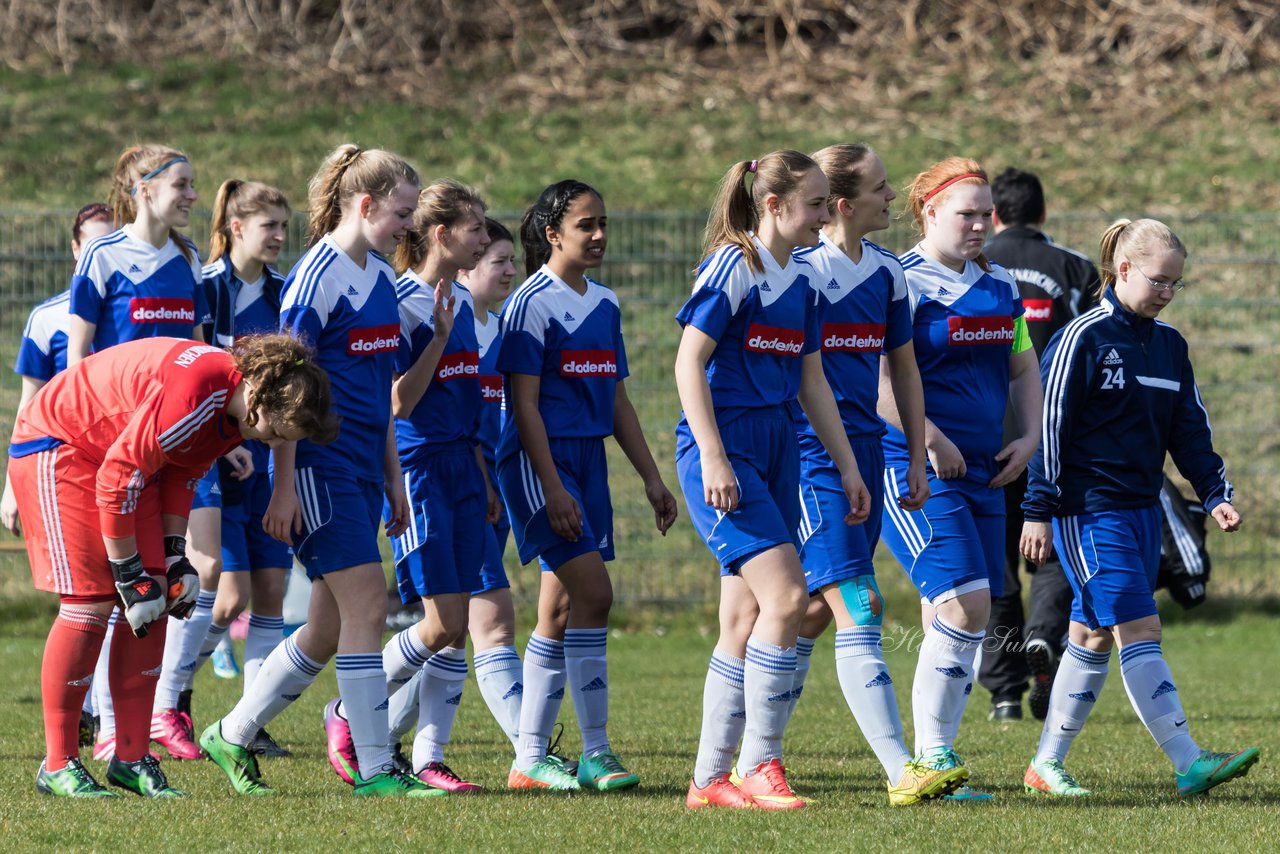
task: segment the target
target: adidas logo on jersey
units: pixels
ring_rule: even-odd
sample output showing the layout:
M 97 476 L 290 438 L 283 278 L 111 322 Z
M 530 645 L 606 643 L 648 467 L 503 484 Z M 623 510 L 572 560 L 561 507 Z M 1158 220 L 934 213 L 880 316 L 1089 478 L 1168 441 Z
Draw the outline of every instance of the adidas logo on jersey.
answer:
M 887 671 L 881 670 L 873 679 L 866 683 L 864 687 L 868 688 L 892 686 L 893 682 Z
M 956 666 L 940 667 L 934 668 L 937 672 L 951 679 L 958 679 L 967 677 L 967 673 L 962 667 Z
M 141 268 L 136 264 L 131 264 L 131 265 L 128 271 L 130 273 L 142 273 Z
M 939 287 L 937 291 L 937 297 L 945 297 L 950 295 L 950 292 L 945 289 L 945 287 Z
M 607 549 L 609 545 L 608 539 L 608 535 L 604 535 L 600 540 L 598 544 L 598 549 Z
M 566 322 L 575 322 L 575 318 L 568 312 L 566 311 L 562 319 Z
M 1152 695 L 1151 699 L 1156 699 L 1167 694 L 1176 693 L 1176 689 L 1173 684 L 1167 680 L 1163 680 Z
M 1123 359 L 1113 347 L 1105 357 L 1103 363 L 1105 365 L 1119 365 L 1123 364 Z
M 1096 702 L 1096 696 L 1094 692 L 1090 690 L 1076 693 L 1070 693 L 1068 697 L 1079 701 L 1092 703 Z
M 459 693 L 449 698 L 445 701 L 447 705 L 459 706 L 463 694 Z
M 604 690 L 608 687 L 606 682 L 601 677 L 597 676 L 580 688 L 580 692 L 590 692 Z
M 523 695 L 523 684 L 520 682 L 514 682 L 512 685 L 502 697 L 503 700 L 511 699 L 512 697 L 521 696 Z
M 358 296 L 360 291 L 353 286 L 348 286 L 347 293 L 348 296 Z
M 831 279 L 824 288 L 827 290 L 839 290 L 840 286 L 838 282 L 834 279 Z
M 771 288 L 766 280 L 759 285 L 760 290 L 767 292 L 771 292 Z

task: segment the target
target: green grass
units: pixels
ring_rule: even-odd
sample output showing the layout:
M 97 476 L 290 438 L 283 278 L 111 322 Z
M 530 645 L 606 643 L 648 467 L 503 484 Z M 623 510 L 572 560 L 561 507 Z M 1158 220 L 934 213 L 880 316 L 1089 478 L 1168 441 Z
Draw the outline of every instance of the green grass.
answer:
M 1170 767 L 1128 706 L 1115 657 L 1110 680 L 1068 766 L 1097 795 L 1081 803 L 1052 802 L 1022 794 L 1020 780 L 1040 730 L 1034 720 L 996 725 L 985 720 L 989 696 L 976 686 L 958 742 L 978 784 L 998 795 L 989 806 L 934 805 L 889 809 L 878 766 L 855 727 L 834 678 L 830 633 L 817 645 L 812 675 L 787 737 L 787 760 L 794 786 L 814 803 L 800 814 L 691 813 L 682 806 L 697 742 L 703 678 L 715 630 L 687 613 L 648 612 L 643 623 L 621 621 L 610 642 L 612 740 L 624 759 L 643 776 L 635 793 L 567 798 L 507 793 L 503 787 L 511 753 L 472 683 L 467 689 L 447 758 L 455 768 L 489 788 L 485 796 L 418 802 L 357 802 L 327 767 L 320 723 L 321 707 L 336 691 L 332 668 L 270 727 L 279 740 L 295 750 L 295 758 L 264 762 L 264 775 L 281 793 L 270 801 L 237 799 L 212 763 L 164 763 L 172 781 L 195 795 L 182 803 L 123 802 L 71 804 L 37 796 L 31 784 L 42 747 L 37 673 L 46 623 L 42 617 L 5 615 L 0 643 L 9 688 L 0 698 L 0 826 L 11 850 L 117 848 L 118 840 L 131 839 L 151 850 L 420 850 L 441 846 L 454 850 L 850 850 L 934 851 L 1180 849 L 1238 851 L 1263 846 L 1280 820 L 1280 788 L 1272 764 L 1280 743 L 1275 730 L 1275 695 L 1257 651 L 1273 647 L 1276 605 L 1264 602 L 1214 603 L 1191 615 L 1170 612 L 1164 645 L 1197 741 L 1214 749 L 1262 746 L 1263 762 L 1246 777 L 1192 803 L 1175 797 Z M 914 659 L 912 597 L 896 574 L 885 573 L 890 607 L 886 638 L 899 641 L 887 656 L 907 720 Z M 239 684 L 216 680 L 207 669 L 198 676 L 195 709 L 198 724 L 206 724 L 233 704 Z M 562 711 L 570 750 L 577 741 L 569 704 Z M 101 777 L 102 763 L 87 763 Z

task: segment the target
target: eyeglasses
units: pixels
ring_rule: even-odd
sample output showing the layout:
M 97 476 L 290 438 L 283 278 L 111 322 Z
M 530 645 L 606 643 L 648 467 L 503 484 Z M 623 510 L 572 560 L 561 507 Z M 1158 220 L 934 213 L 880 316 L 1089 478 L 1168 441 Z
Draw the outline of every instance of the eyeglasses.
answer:
M 1180 278 L 1172 282 L 1159 282 L 1154 280 L 1134 264 L 1134 269 L 1137 269 L 1147 280 L 1151 288 L 1157 292 L 1166 292 L 1164 291 L 1178 292 L 1183 291 L 1186 285 L 1184 279 Z

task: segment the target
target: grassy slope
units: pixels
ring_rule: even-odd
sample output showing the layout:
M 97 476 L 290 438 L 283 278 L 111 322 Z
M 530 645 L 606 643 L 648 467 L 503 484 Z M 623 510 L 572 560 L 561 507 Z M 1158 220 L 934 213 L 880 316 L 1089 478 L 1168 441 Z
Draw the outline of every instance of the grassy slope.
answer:
M 617 633 L 611 641 L 612 732 L 615 745 L 644 777 L 636 794 L 567 799 L 510 795 L 502 789 L 510 753 L 472 683 L 467 689 L 448 761 L 492 790 L 483 797 L 426 803 L 357 803 L 326 767 L 319 721 L 322 705 L 336 690 L 331 670 L 271 727 L 274 734 L 298 752 L 296 758 L 265 763 L 264 774 L 283 794 L 270 802 L 236 800 L 212 763 L 165 763 L 173 781 L 196 795 L 182 804 L 144 804 L 138 801 L 78 805 L 75 825 L 67 824 L 67 804 L 37 797 L 31 784 L 41 744 L 37 688 L 42 622 L 9 622 L 0 641 L 12 689 L 0 696 L 0 824 L 12 850 L 109 847 L 113 838 L 134 838 L 137 824 L 146 825 L 148 849 L 312 851 L 337 844 L 357 850 L 421 850 L 447 839 L 450 850 L 550 850 L 587 847 L 635 850 L 742 850 L 742 846 L 787 850 L 1140 850 L 1194 838 L 1196 850 L 1249 850 L 1280 820 L 1280 788 L 1270 761 L 1279 746 L 1274 725 L 1274 691 L 1258 678 L 1253 650 L 1270 647 L 1274 616 L 1240 606 L 1204 613 L 1195 623 L 1173 614 L 1164 643 L 1198 741 L 1217 750 L 1259 744 L 1265 758 L 1247 779 L 1225 786 L 1209 799 L 1187 804 L 1174 798 L 1168 764 L 1138 723 L 1125 698 L 1118 666 L 1068 764 L 1099 795 L 1084 803 L 1049 802 L 1021 794 L 1020 778 L 1040 731 L 1033 719 L 997 726 L 986 721 L 987 694 L 976 687 L 959 744 L 978 782 L 1000 798 L 987 808 L 945 805 L 889 810 L 874 758 L 853 726 L 834 677 L 830 634 L 817 646 L 812 676 L 788 736 L 788 760 L 795 786 L 815 803 L 799 815 L 692 814 L 682 806 L 696 743 L 705 662 L 713 642 L 687 621 L 663 623 L 660 615 L 640 630 Z M 889 665 L 905 710 L 915 658 L 908 591 L 890 578 Z M 196 718 L 205 724 L 232 704 L 238 684 L 217 680 L 206 670 L 197 681 Z M 568 745 L 578 743 L 567 704 Z

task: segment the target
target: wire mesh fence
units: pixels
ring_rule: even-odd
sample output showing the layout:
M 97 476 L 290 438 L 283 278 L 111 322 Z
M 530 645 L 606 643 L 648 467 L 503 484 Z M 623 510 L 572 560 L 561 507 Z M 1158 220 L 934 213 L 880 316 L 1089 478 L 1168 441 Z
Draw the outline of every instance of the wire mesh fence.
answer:
M 1280 214 L 1182 215 L 1164 217 L 1189 248 L 1188 288 L 1163 316 L 1188 338 L 1203 396 L 1213 419 L 1215 443 L 1227 462 L 1247 524 L 1239 535 L 1209 537 L 1215 563 L 1215 587 L 1246 594 L 1280 590 L 1269 569 L 1280 555 L 1280 431 L 1280 333 Z M 672 316 L 689 292 L 706 215 L 699 212 L 612 212 L 607 260 L 597 277 L 617 291 L 622 305 L 630 371 L 628 390 L 669 487 L 680 497 L 674 471 L 674 427 L 680 412 L 671 369 L 679 332 Z M 657 536 L 640 482 L 615 446 L 610 445 L 611 480 L 616 516 L 617 561 L 611 570 L 617 600 L 631 604 L 698 601 L 715 594 L 719 577 L 713 560 L 683 517 L 665 538 Z M 67 288 L 73 264 L 69 246 L 72 211 L 0 212 L 0 363 L 12 367 L 27 313 L 34 304 Z M 1098 237 L 1111 218 L 1100 213 L 1074 213 L 1055 216 L 1046 226 L 1057 241 L 1096 257 Z M 6 367 L 0 379 L 0 429 L 9 437 L 19 389 L 18 378 Z M 517 568 L 510 548 L 507 566 L 518 598 L 536 593 L 536 568 Z M 286 270 L 301 253 L 305 223 L 300 214 L 292 223 L 281 267 Z M 907 228 L 897 223 L 878 242 L 897 252 L 913 243 Z M 203 246 L 208 217 L 195 217 L 190 231 Z M 883 552 L 879 564 L 889 572 L 896 564 Z M 10 547 L 2 561 L 24 562 Z M 517 217 L 508 212 L 500 217 L 513 226 Z M 0 541 L 12 547 L 16 542 L 5 533 Z

